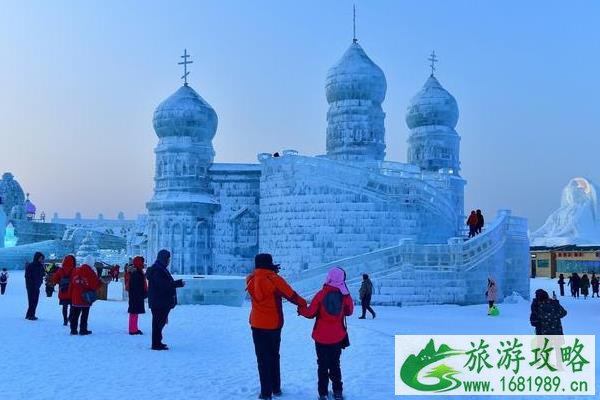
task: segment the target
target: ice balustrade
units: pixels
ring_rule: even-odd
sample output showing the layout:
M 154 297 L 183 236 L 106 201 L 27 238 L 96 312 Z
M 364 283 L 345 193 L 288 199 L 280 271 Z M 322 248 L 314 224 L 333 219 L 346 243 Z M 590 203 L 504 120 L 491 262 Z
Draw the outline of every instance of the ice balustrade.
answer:
M 417 244 L 413 239 L 402 239 L 398 245 L 355 256 L 334 261 L 288 276 L 289 279 L 295 281 L 294 286 L 298 292 L 304 295 L 314 294 L 322 285 L 327 272 L 334 266 L 341 266 L 346 272 L 348 286 L 360 282 L 363 272 L 375 278 L 388 276 L 404 269 L 409 270 L 425 270 L 435 268 L 436 271 L 444 271 L 460 273 L 466 273 L 477 267 L 503 247 L 508 236 L 512 234 L 520 238 L 526 237 L 526 223 L 524 219 L 510 216 L 510 211 L 502 210 L 495 219 L 482 234 L 466 241 L 460 237 L 448 239 L 448 244 Z
M 389 200 L 391 196 L 397 198 L 406 203 L 414 202 L 423 206 L 430 212 L 441 216 L 454 227 L 456 223 L 455 209 L 437 189 L 423 181 L 420 173 L 412 173 L 408 172 L 404 175 L 386 175 L 376 172 L 371 172 L 365 169 L 325 158 L 308 157 L 290 154 L 283 154 L 285 156 L 271 160 L 283 161 L 287 159 L 293 159 L 293 163 L 285 164 L 291 168 L 296 164 L 308 167 L 310 177 L 318 176 L 322 179 L 326 179 L 330 185 L 345 190 L 355 190 L 359 193 L 368 193 L 384 200 Z M 267 167 L 267 173 L 272 172 L 272 167 Z M 326 176 L 322 171 L 327 171 Z

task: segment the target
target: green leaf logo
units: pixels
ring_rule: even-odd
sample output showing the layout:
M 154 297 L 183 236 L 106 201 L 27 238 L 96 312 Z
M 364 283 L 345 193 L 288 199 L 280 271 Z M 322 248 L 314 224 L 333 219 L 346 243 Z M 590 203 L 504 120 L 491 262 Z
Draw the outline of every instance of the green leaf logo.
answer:
M 404 362 L 400 370 L 400 376 L 403 382 L 410 387 L 419 391 L 434 392 L 444 392 L 453 390 L 457 388 L 461 385 L 461 381 L 453 376 L 461 373 L 444 364 L 440 364 L 425 373 L 425 377 L 430 378 L 436 378 L 438 382 L 431 384 L 425 384 L 419 381 L 418 376 L 421 371 L 428 366 L 446 358 L 458 355 L 464 354 L 463 351 L 453 349 L 443 343 L 436 351 L 433 339 L 431 339 L 425 347 L 417 355 L 411 354 Z

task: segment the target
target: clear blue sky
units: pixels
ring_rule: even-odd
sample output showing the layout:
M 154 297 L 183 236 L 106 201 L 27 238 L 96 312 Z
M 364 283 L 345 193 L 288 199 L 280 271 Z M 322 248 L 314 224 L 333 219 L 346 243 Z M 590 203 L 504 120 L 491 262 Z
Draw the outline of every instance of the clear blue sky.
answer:
M 3 1 L 0 16 L 0 128 L 0 171 L 12 171 L 41 209 L 67 216 L 77 212 L 114 216 L 119 209 L 132 216 L 143 211 L 151 193 L 156 139 L 151 122 L 154 107 L 180 86 L 178 58 L 185 47 L 192 54 L 191 85 L 217 110 L 220 125 L 214 143 L 218 162 L 254 162 L 257 153 L 291 147 L 309 155 L 324 153 L 326 103 L 324 95 L 324 75 L 352 41 L 352 1 L 216 1 L 162 2 L 136 1 Z M 511 208 L 530 219 L 531 228 L 537 228 L 559 202 L 560 191 L 571 177 L 581 175 L 600 180 L 597 161 L 600 148 L 599 61 L 600 3 L 592 1 L 372 1 L 358 0 L 358 40 L 387 76 L 388 91 L 385 103 L 388 159 L 405 161 L 407 129 L 403 120 L 407 103 L 428 76 L 427 56 L 434 48 L 439 56 L 438 79 L 458 99 L 461 115 L 457 129 L 462 137 L 461 152 L 463 174 L 467 181 L 467 207 L 480 207 L 492 214 L 497 208 Z

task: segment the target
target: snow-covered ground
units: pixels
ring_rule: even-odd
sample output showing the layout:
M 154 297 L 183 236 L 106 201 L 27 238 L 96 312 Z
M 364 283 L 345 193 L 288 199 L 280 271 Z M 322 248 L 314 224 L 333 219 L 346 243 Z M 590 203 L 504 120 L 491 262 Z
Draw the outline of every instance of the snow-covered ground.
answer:
M 38 310 L 39 322 L 24 321 L 26 299 L 22 273 L 13 272 L 6 295 L 0 298 L 0 399 L 13 399 L 256 399 L 258 392 L 258 382 L 254 352 L 248 322 L 249 305 L 239 308 L 220 306 L 178 306 L 172 313 L 165 331 L 165 341 L 172 349 L 167 352 L 150 351 L 150 317 L 147 313 L 139 319 L 144 336 L 128 336 L 126 329 L 127 323 L 126 302 L 115 300 L 96 303 L 91 311 L 90 325 L 93 335 L 86 337 L 70 337 L 68 328 L 62 326 L 60 310 L 56 297 L 46 298 L 43 292 Z M 501 305 L 501 317 L 486 317 L 486 305 L 466 306 L 377 307 L 378 319 L 358 320 L 356 315 L 348 320 L 351 345 L 342 355 L 342 365 L 347 400 L 394 399 L 394 334 L 531 334 L 528 302 Z M 282 342 L 282 376 L 284 395 L 283 400 L 304 400 L 316 398 L 316 363 L 313 343 L 310 337 L 312 321 L 297 317 L 293 307 L 286 307 L 286 321 Z M 564 298 L 563 303 L 569 314 L 563 321 L 566 334 L 600 334 L 598 319 L 599 299 L 575 300 Z M 554 282 L 547 279 L 534 279 L 532 283 L 532 291 L 540 287 L 554 288 Z M 114 299 L 120 297 L 120 285 L 112 283 L 109 296 Z

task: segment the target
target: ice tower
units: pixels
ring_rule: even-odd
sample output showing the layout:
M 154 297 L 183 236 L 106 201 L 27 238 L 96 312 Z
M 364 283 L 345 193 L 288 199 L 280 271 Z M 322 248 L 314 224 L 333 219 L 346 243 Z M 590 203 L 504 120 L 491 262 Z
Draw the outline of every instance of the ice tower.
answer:
M 422 88 L 411 100 L 407 109 L 406 122 L 410 130 L 408 153 L 408 163 L 417 165 L 424 171 L 438 172 L 444 170 L 451 174 L 458 175 L 460 170 L 459 148 L 460 138 L 455 129 L 459 115 L 457 103 L 453 96 L 443 88 L 434 75 L 432 65 L 432 72 Z
M 154 129 L 160 141 L 155 149 L 156 158 L 154 195 L 147 205 L 148 213 L 148 256 L 153 258 L 160 249 L 165 248 L 172 252 L 171 267 L 173 271 L 180 273 L 193 273 L 206 271 L 210 262 L 209 239 L 209 230 L 212 214 L 217 206 L 210 189 L 210 180 L 208 172 L 215 154 L 212 143 L 217 127 L 217 115 L 211 106 L 195 91 L 187 84 L 187 70 L 184 76 L 186 82 L 177 91 L 161 103 L 155 110 L 153 120 Z
M 384 73 L 367 55 L 355 39 L 337 63 L 331 67 L 327 74 L 326 81 L 326 96 L 329 107 L 327 115 L 327 134 L 326 147 L 328 157 L 332 159 L 351 161 L 376 161 L 383 160 L 385 156 L 385 129 L 384 124 L 385 114 L 382 109 L 381 105 L 385 98 L 387 86 Z

